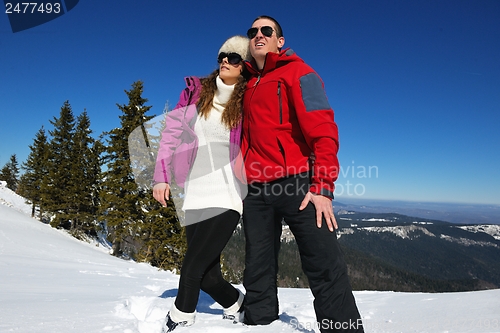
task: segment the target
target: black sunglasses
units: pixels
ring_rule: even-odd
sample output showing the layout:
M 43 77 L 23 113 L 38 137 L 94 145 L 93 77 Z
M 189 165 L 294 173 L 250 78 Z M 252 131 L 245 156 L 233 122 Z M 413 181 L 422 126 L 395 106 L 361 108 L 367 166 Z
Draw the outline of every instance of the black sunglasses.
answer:
M 261 27 L 260 28 L 260 32 L 261 31 L 263 35 L 267 37 L 271 37 L 274 30 L 271 26 L 263 26 Z M 259 28 L 255 27 L 248 29 L 247 34 L 247 35 L 249 39 L 253 39 L 257 34 L 259 30 Z
M 242 57 L 237 53 L 233 53 L 235 52 L 229 53 L 221 52 L 218 56 L 218 61 L 219 65 L 224 60 L 222 59 L 227 58 L 228 63 L 232 65 L 236 65 L 242 62 Z

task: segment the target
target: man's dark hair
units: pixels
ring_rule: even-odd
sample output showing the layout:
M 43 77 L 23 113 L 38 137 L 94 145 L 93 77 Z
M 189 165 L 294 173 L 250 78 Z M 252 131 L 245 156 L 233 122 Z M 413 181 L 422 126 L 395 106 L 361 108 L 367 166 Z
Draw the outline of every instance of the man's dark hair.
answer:
M 276 34 L 278 38 L 283 37 L 283 31 L 280 25 L 277 20 L 269 16 L 265 15 L 260 15 L 262 16 L 258 16 L 253 22 L 253 23 L 258 20 L 261 19 L 266 19 L 270 20 L 274 23 L 276 30 Z

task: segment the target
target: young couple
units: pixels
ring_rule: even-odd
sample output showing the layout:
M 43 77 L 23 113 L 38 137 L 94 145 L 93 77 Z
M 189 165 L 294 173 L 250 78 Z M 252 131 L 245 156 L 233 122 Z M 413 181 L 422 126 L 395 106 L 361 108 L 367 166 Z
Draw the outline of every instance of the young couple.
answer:
M 218 56 L 219 68 L 206 78 L 189 77 L 181 98 L 163 132 L 155 170 L 153 195 L 164 207 L 170 195 L 169 183 L 172 179 L 185 188 L 184 209 L 188 248 L 182 266 L 177 297 L 163 324 L 163 332 L 170 332 L 179 327 L 194 324 L 199 291 L 203 290 L 223 307 L 223 318 L 242 322 L 247 325 L 266 325 L 278 319 L 277 275 L 282 219 L 288 224 L 298 244 L 302 265 L 314 297 L 317 326 L 321 332 L 364 332 L 347 274 L 347 268 L 336 237 L 337 226 L 331 202 L 339 168 L 337 157 L 338 134 L 333 111 L 328 103 L 320 77 L 290 49 L 281 50 L 285 42 L 279 22 L 268 16 L 259 16 L 247 33 L 248 39 L 239 35 L 229 38 L 220 48 Z M 220 256 L 242 214 L 246 242 L 244 282 L 245 295 L 222 278 Z M 183 153 L 176 152 L 183 145 Z

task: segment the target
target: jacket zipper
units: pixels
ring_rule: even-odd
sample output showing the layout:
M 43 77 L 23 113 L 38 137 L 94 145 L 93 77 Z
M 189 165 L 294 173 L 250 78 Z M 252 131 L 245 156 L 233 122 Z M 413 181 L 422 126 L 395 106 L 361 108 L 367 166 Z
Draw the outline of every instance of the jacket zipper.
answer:
M 253 87 L 257 86 L 257 85 L 260 81 L 261 75 L 259 74 L 256 81 L 253 86 Z
M 278 81 L 278 87 L 277 91 L 279 106 L 279 121 L 280 125 L 283 124 L 283 120 L 282 105 L 281 86 L 281 81 Z M 279 139 L 278 140 L 279 149 L 283 157 L 283 159 L 286 167 L 286 161 L 285 152 L 284 148 Z
M 282 110 L 282 106 L 281 89 L 281 83 L 279 80 L 278 85 L 278 89 L 277 91 L 279 103 L 279 118 L 280 124 L 284 124 L 283 123 L 282 115 L 283 117 Z

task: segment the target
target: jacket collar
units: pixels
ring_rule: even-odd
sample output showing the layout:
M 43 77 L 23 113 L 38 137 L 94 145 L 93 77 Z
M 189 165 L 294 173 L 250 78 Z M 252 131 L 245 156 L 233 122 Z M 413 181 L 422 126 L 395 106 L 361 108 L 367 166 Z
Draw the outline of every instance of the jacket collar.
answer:
M 277 68 L 285 65 L 291 62 L 298 61 L 304 62 L 301 58 L 297 56 L 293 50 L 289 48 L 283 50 L 281 50 L 280 53 L 267 53 L 264 64 L 264 68 L 260 71 L 257 67 L 255 60 L 250 61 L 245 61 L 246 67 L 250 73 L 254 76 L 263 75 Z

